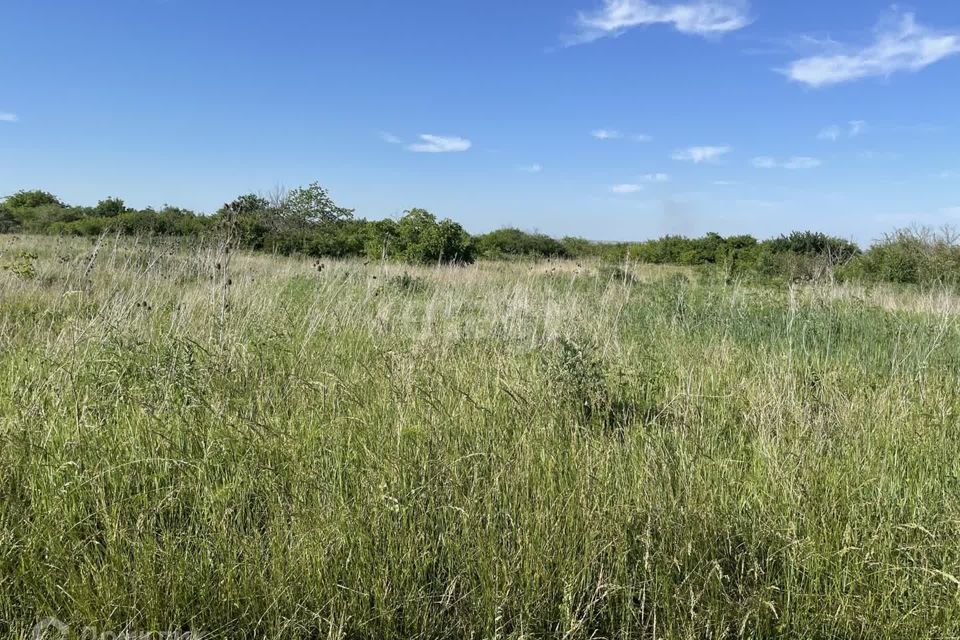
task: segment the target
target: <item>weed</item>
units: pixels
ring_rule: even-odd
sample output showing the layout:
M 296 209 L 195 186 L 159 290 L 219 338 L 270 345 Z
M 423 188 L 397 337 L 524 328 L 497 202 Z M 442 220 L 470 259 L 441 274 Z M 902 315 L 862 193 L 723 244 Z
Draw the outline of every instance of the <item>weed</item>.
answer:
M 390 278 L 386 284 L 394 290 L 401 293 L 414 294 L 425 292 L 428 288 L 427 284 L 424 279 L 412 276 L 406 271 L 401 274 Z
M 31 280 L 37 278 L 37 273 L 36 262 L 39 256 L 34 252 L 21 250 L 14 253 L 11 259 L 6 262 L 0 268 L 11 273 L 18 278 L 25 280 Z

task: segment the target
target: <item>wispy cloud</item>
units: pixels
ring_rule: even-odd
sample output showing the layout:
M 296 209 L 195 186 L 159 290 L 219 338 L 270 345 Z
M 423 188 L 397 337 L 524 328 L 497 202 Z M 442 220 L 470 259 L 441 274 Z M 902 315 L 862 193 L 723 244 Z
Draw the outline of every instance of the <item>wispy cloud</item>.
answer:
M 652 173 L 641 176 L 641 180 L 644 182 L 653 183 L 664 183 L 670 181 L 670 175 L 665 173 Z
M 793 157 L 782 164 L 783 168 L 790 170 L 803 170 L 816 168 L 821 166 L 822 162 L 820 159 L 809 157 Z
M 874 41 L 866 46 L 839 45 L 840 52 L 830 51 L 791 62 L 783 72 L 790 79 L 808 86 L 818 88 L 873 77 L 887 77 L 897 72 L 910 71 L 915 72 L 953 55 L 960 54 L 960 32 L 940 32 L 919 24 L 912 13 L 895 12 L 875 29 Z
M 591 136 L 599 140 L 610 140 L 619 139 L 623 137 L 622 133 L 616 130 L 604 129 L 596 129 L 591 132 Z
M 401 144 L 404 142 L 400 138 L 388 132 L 381 132 L 379 135 L 382 140 L 387 143 L 392 144 Z
M 525 173 L 529 173 L 534 174 L 542 172 L 543 168 L 541 164 L 537 163 L 533 163 L 535 164 L 525 165 L 518 167 L 518 170 Z
M 610 191 L 616 194 L 630 194 L 639 192 L 643 190 L 644 186 L 640 184 L 619 184 L 611 187 Z
M 844 137 L 853 138 L 860 136 L 867 130 L 868 125 L 866 121 L 862 120 L 850 120 L 845 128 L 835 124 L 824 128 L 818 133 L 817 138 L 826 141 L 835 142 Z
M 628 136 L 618 130 L 604 128 L 591 131 L 591 136 L 599 140 L 618 140 L 626 138 L 635 142 L 644 143 L 652 141 L 652 136 L 645 134 L 633 134 Z
M 567 46 L 592 42 L 605 37 L 616 37 L 633 28 L 659 24 L 670 25 L 680 33 L 703 36 L 714 36 L 744 28 L 750 23 L 749 6 L 746 0 L 697 0 L 668 4 L 655 3 L 648 0 L 603 0 L 603 7 L 591 12 L 579 12 L 576 22 L 579 32 L 564 39 Z
M 772 169 L 781 168 L 789 170 L 801 170 L 817 168 L 822 164 L 821 160 L 812 157 L 798 156 L 793 157 L 781 163 L 773 157 L 763 156 L 753 158 L 752 162 L 753 166 L 759 169 Z
M 0 122 L 18 122 L 19 118 L 15 113 L 5 112 L 0 112 Z
M 696 146 L 675 151 L 672 155 L 673 160 L 692 162 L 696 164 L 707 162 L 713 162 L 717 160 L 722 156 L 731 152 L 732 148 L 728 146 Z
M 817 138 L 821 140 L 836 142 L 842 135 L 842 131 L 840 127 L 836 125 L 832 125 L 823 129 L 818 133 Z
M 857 153 L 857 157 L 863 160 L 881 160 L 890 161 L 899 159 L 901 156 L 898 152 L 864 150 Z
M 470 140 L 459 137 L 441 136 L 429 134 L 421 134 L 419 137 L 421 142 L 406 146 L 409 151 L 421 153 L 436 153 L 463 152 L 469 150 L 472 145 Z

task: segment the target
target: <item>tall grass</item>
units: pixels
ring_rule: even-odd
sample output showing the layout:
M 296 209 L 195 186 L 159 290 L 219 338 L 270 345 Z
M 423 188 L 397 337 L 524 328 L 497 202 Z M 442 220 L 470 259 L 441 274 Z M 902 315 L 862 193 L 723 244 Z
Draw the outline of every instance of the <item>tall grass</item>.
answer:
M 638 268 L 614 278 L 590 264 L 560 263 L 433 268 L 233 255 L 226 278 L 221 247 L 181 248 L 158 240 L 102 238 L 99 242 L 0 237 L 0 265 L 29 262 L 32 270 L 0 270 L 0 633 L 27 638 L 35 621 L 53 615 L 76 629 L 191 629 L 211 637 L 344 638 L 938 638 L 960 636 L 960 333 L 957 301 L 949 292 L 846 287 L 759 289 L 710 282 L 669 269 Z

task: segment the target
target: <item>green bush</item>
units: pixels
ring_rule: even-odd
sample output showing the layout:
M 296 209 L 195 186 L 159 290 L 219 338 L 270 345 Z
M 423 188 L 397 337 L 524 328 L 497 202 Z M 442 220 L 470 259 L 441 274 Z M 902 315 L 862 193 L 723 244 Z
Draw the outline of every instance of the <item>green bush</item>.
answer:
M 396 238 L 392 246 L 391 255 L 412 264 L 459 263 L 472 263 L 475 258 L 474 245 L 468 233 L 458 224 L 447 218 L 438 222 L 434 215 L 423 209 L 413 209 L 406 212 L 396 225 Z
M 23 250 L 19 250 L 10 259 L 0 266 L 4 271 L 8 271 L 17 277 L 24 280 L 31 280 L 37 277 L 36 261 L 39 256 L 34 252 Z
M 11 209 L 31 209 L 48 205 L 53 205 L 59 207 L 64 207 L 63 203 L 54 195 L 41 190 L 21 190 L 6 198 L 4 205 Z
M 0 233 L 9 233 L 17 231 L 20 227 L 19 221 L 4 205 L 0 205 Z
M 505 258 L 524 257 L 547 258 L 561 258 L 570 257 L 571 253 L 566 245 L 544 234 L 525 232 L 515 228 L 503 228 L 476 237 L 477 253 L 486 258 Z
M 546 235 L 507 227 L 474 237 L 451 219 L 440 220 L 424 209 L 410 209 L 398 220 L 371 221 L 353 218 L 353 211 L 336 205 L 326 190 L 316 183 L 268 198 L 252 194 L 241 195 L 210 217 L 172 206 L 134 210 L 117 197 L 104 198 L 93 207 L 69 206 L 48 191 L 23 189 L 0 202 L 0 233 L 18 232 L 94 236 L 109 232 L 130 235 L 156 235 L 201 238 L 220 231 L 228 222 L 241 248 L 287 255 L 322 257 L 366 257 L 372 260 L 387 259 L 415 264 L 472 263 L 477 258 L 597 258 L 608 266 L 634 262 L 698 267 L 706 279 L 728 282 L 738 279 L 764 283 L 831 278 L 909 284 L 960 283 L 960 252 L 956 235 L 947 229 L 938 233 L 925 229 L 899 230 L 876 243 L 865 253 L 851 241 L 817 232 L 797 231 L 762 242 L 750 235 L 724 236 L 713 232 L 699 238 L 670 235 L 641 242 L 604 243 L 573 237 L 557 240 Z
M 790 254 L 807 256 L 828 257 L 835 264 L 841 264 L 860 254 L 860 250 L 857 245 L 849 241 L 817 232 L 793 232 L 787 236 L 782 236 L 764 243 L 765 247 L 775 254 Z
M 901 229 L 887 236 L 840 271 L 845 279 L 872 281 L 882 281 L 909 284 L 927 284 L 940 283 L 955 284 L 960 282 L 960 249 L 952 232 L 948 230 L 939 233 L 922 228 L 918 229 Z

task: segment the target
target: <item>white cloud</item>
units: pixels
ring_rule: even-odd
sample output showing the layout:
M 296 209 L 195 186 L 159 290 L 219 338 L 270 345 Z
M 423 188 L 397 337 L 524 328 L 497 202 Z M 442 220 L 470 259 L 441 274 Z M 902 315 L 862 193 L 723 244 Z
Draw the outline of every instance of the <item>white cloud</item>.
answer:
M 671 157 L 675 160 L 692 162 L 697 164 L 716 161 L 720 157 L 732 151 L 732 148 L 728 146 L 696 146 L 675 151 Z
M 599 140 L 618 140 L 627 137 L 621 131 L 609 129 L 598 129 L 591 131 L 591 136 Z M 635 142 L 645 143 L 653 140 L 652 136 L 645 134 L 635 134 L 629 136 L 629 139 Z
M 518 167 L 519 171 L 533 174 L 542 172 L 543 168 L 541 164 L 537 163 L 532 164 Z
M 615 185 L 610 188 L 611 192 L 618 194 L 630 194 L 639 192 L 644 189 L 643 185 L 637 184 L 618 184 L 620 185 Z
M 652 174 L 646 174 L 641 176 L 641 180 L 645 182 L 662 183 L 670 181 L 670 176 L 665 173 L 654 173 Z
M 400 138 L 388 132 L 381 132 L 379 135 L 382 140 L 390 144 L 402 144 L 403 142 Z
M 821 130 L 818 135 L 817 138 L 821 140 L 831 141 L 835 142 L 842 136 L 842 132 L 839 126 L 835 125 L 832 125 Z
M 811 169 L 819 167 L 822 163 L 820 159 L 809 157 L 794 157 L 783 163 L 783 168 L 790 170 L 802 170 Z
M 781 168 L 791 170 L 795 170 L 812 169 L 821 166 L 822 162 L 817 158 L 798 156 L 793 157 L 781 163 L 774 158 L 766 156 L 755 157 L 752 162 L 753 166 L 759 169 L 770 169 Z
M 566 39 L 566 45 L 584 44 L 606 37 L 616 37 L 632 28 L 657 24 L 668 24 L 681 33 L 703 36 L 717 35 L 741 29 L 750 23 L 747 0 L 694 0 L 672 4 L 660 4 L 645 0 L 603 0 L 603 7 L 594 12 L 578 14 L 577 23 L 580 32 Z
M 854 138 L 864 133 L 867 129 L 867 122 L 863 120 L 852 120 L 848 122 L 846 130 L 837 125 L 831 125 L 821 130 L 818 134 L 818 139 L 828 141 L 835 142 L 844 137 Z
M 408 150 L 413 152 L 428 153 L 462 152 L 470 149 L 472 145 L 470 140 L 458 137 L 441 136 L 429 134 L 420 134 L 421 142 L 412 144 L 407 147 Z
M 16 114 L 7 112 L 0 112 L 0 122 L 18 122 L 19 118 Z
M 622 138 L 621 132 L 614 130 L 602 129 L 598 129 L 591 132 L 591 136 L 599 140 L 607 140 L 618 139 Z
M 913 13 L 896 13 L 876 28 L 874 42 L 864 47 L 841 46 L 842 53 L 829 52 L 793 61 L 783 72 L 792 80 L 816 88 L 848 82 L 870 77 L 887 77 L 897 72 L 908 71 L 915 72 L 953 55 L 960 54 L 960 32 L 939 32 L 918 24 Z

